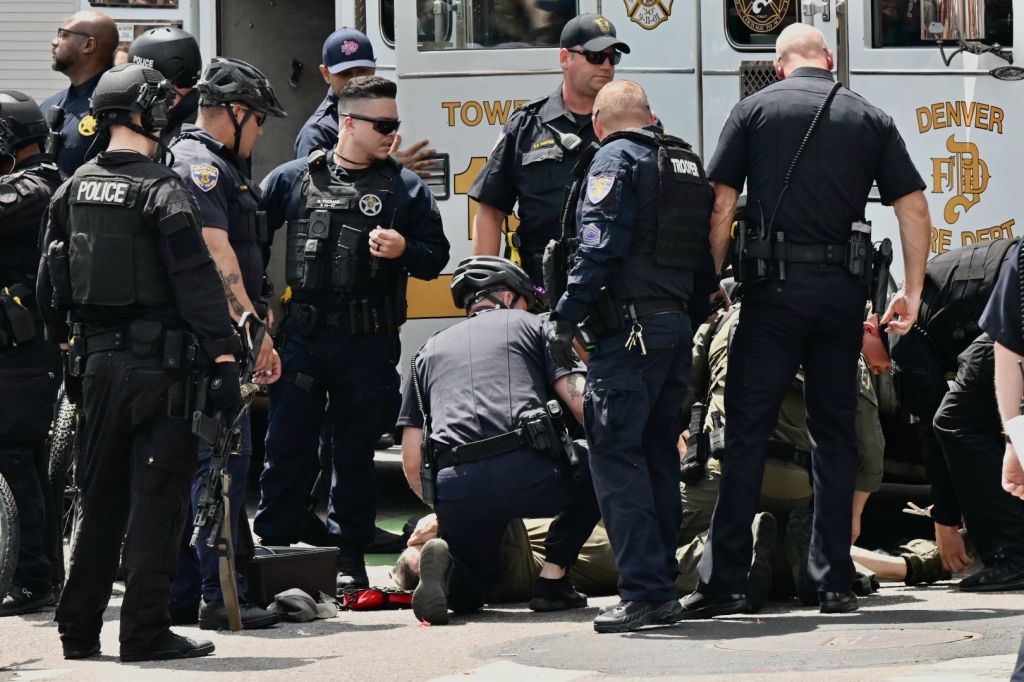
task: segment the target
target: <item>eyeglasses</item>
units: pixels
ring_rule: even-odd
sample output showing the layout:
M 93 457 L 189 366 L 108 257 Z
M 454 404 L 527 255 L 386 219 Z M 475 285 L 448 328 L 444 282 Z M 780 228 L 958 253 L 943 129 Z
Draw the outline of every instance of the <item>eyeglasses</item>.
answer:
M 247 116 L 251 116 L 254 117 L 257 123 L 258 127 L 262 127 L 268 117 L 268 113 L 263 111 L 258 111 L 240 104 L 236 103 L 247 112 Z M 230 109 L 231 103 L 228 103 L 224 105 Z M 244 125 L 244 118 L 242 125 Z
M 618 51 L 614 51 L 610 53 L 604 52 L 597 52 L 586 50 L 577 50 L 569 49 L 566 51 L 578 54 L 583 55 L 588 63 L 596 65 L 601 65 L 607 60 L 612 66 L 616 65 L 620 62 L 622 54 Z
M 372 128 L 381 135 L 388 135 L 398 130 L 402 121 L 395 119 L 371 117 L 350 113 L 342 113 L 341 115 L 354 119 L 373 123 Z
M 84 32 L 62 28 L 58 28 L 56 33 L 58 40 L 62 40 L 68 35 L 75 35 L 90 38 L 95 37 L 90 34 Z

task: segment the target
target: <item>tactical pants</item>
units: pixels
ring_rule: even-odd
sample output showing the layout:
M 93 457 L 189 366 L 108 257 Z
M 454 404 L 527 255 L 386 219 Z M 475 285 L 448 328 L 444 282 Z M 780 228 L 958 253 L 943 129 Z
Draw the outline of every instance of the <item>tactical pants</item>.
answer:
M 952 388 L 946 393 L 933 420 L 935 434 L 945 459 L 964 521 L 983 561 L 990 566 L 999 555 L 1024 555 L 1024 503 L 1003 490 L 1000 485 L 1002 460 L 1005 449 L 1000 418 L 993 389 L 994 379 L 994 350 L 992 338 L 983 333 L 958 358 L 958 370 Z
M 125 592 L 120 614 L 122 651 L 146 649 L 169 628 L 168 601 L 176 564 L 179 540 L 189 513 L 188 493 L 196 465 L 197 442 L 188 420 L 170 419 L 166 413 L 166 395 L 170 386 L 181 378 L 179 373 L 162 369 L 160 358 L 139 358 L 129 351 L 95 353 L 88 357 L 83 382 L 83 448 L 80 465 L 84 493 L 81 522 L 72 555 L 67 580 L 55 617 L 64 644 L 74 648 L 86 648 L 97 641 L 120 557 L 124 570 Z
M 673 583 L 677 575 L 676 542 L 681 519 L 679 454 L 675 445 L 682 430 L 680 411 L 690 374 L 692 334 L 688 317 L 681 313 L 668 313 L 641 318 L 647 354 L 624 348 L 626 333 L 604 338 L 590 356 L 587 393 L 584 404 L 586 431 L 597 498 L 620 572 L 619 593 L 623 601 L 663 601 L 677 597 Z
M 862 316 L 866 293 L 862 284 L 844 269 L 836 266 L 790 264 L 786 281 L 772 280 L 745 287 L 743 309 L 729 353 L 729 375 L 725 391 L 726 421 L 720 492 L 711 523 L 708 545 L 700 564 L 700 579 L 706 591 L 722 594 L 744 593 L 752 555 L 751 526 L 760 497 L 767 442 L 775 428 L 781 403 L 801 363 L 805 373 L 805 399 L 811 444 L 814 497 L 814 518 L 807 575 L 820 591 L 848 592 L 855 574 L 849 552 L 852 521 L 852 503 L 857 466 L 855 419 L 858 390 L 857 360 L 862 343 Z
M 581 462 L 581 474 L 578 479 L 560 471 L 558 464 L 552 457 L 529 449 L 520 449 L 485 459 L 443 469 L 437 473 L 435 506 L 442 539 L 447 541 L 452 559 L 452 570 L 448 588 L 448 605 L 456 613 L 469 613 L 478 610 L 499 587 L 504 572 L 500 548 L 506 527 L 511 519 L 555 516 L 545 541 L 545 558 L 549 562 L 568 568 L 573 564 L 600 517 L 587 465 L 587 453 L 581 443 L 576 446 Z
M 265 464 L 260 480 L 261 496 L 253 530 L 261 539 L 279 543 L 297 543 L 303 526 L 310 489 L 319 465 L 317 449 L 325 407 L 329 404 L 328 415 L 333 424 L 333 473 L 328 515 L 328 533 L 340 547 L 362 548 L 374 541 L 376 512 L 376 483 L 373 458 L 375 444 L 381 433 L 394 427 L 400 403 L 399 378 L 397 371 L 399 336 L 385 333 L 352 335 L 338 328 L 319 327 L 309 336 L 300 335 L 294 318 L 284 322 L 285 341 L 279 351 L 285 376 L 305 375 L 315 381 L 307 391 L 285 377 L 271 386 Z
M 12 585 L 39 594 L 49 591 L 52 581 L 52 564 L 45 545 L 47 509 L 45 500 L 50 487 L 44 474 L 47 470 L 44 445 L 60 380 L 59 353 L 39 340 L 17 348 L 0 351 L 0 473 L 12 489 L 19 517 L 21 535 L 20 548 Z
M 200 597 L 207 603 L 223 600 L 220 582 L 217 552 L 206 544 L 209 533 L 208 527 L 201 533 L 194 549 L 190 544 L 193 528 L 192 524 L 212 456 L 212 449 L 201 441 L 198 452 L 198 463 L 192 485 L 189 521 L 185 526 L 179 551 L 177 575 L 171 590 L 171 601 L 185 603 L 197 603 Z M 229 458 L 227 468 L 231 481 L 229 492 L 232 520 L 232 540 L 237 554 L 240 524 L 248 524 L 245 508 L 246 485 L 252 453 L 251 427 L 249 416 L 245 415 L 241 423 L 242 434 L 240 454 Z M 245 595 L 244 576 L 239 571 L 235 576 L 239 595 Z

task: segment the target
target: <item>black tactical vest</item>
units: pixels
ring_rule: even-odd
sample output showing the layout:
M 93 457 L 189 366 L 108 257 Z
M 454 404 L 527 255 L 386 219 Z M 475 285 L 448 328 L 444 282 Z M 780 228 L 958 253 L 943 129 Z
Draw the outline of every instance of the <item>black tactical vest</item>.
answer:
M 368 233 L 379 226 L 390 227 L 394 225 L 395 197 L 402 167 L 391 159 L 374 165 L 354 181 L 342 168 L 328 165 L 324 149 L 311 152 L 301 191 L 305 201 L 303 218 L 288 221 L 286 265 L 286 280 L 296 301 L 317 301 L 323 305 L 325 293 L 338 302 L 343 298 L 360 297 L 394 296 L 404 270 L 392 259 L 370 258 Z
M 100 165 L 94 161 L 86 162 L 73 176 L 68 189 L 68 227 L 70 235 L 69 255 L 72 295 L 75 304 L 114 306 L 137 304 L 152 306 L 174 305 L 174 298 L 166 267 L 159 252 L 159 228 L 154 216 L 144 211 L 146 199 L 154 183 L 171 177 L 178 178 L 172 170 L 140 156 L 138 161 L 113 165 Z
M 31 165 L 5 176 L 0 177 L 0 207 L 9 209 L 3 215 L 3 236 L 0 240 L 0 287 L 23 284 L 33 289 L 40 258 L 39 245 L 41 220 L 47 208 L 51 196 L 63 180 L 56 164 L 43 162 Z M 16 210 L 14 206 L 17 202 L 26 201 L 35 194 L 32 200 L 38 204 L 38 210 Z

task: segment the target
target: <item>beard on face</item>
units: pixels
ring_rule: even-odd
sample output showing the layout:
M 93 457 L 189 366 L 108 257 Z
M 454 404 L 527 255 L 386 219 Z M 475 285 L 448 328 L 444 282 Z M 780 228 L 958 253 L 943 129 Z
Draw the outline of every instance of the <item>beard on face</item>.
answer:
M 53 55 L 52 60 L 51 69 L 63 73 L 67 72 L 74 64 L 77 60 L 77 55 L 72 54 L 65 57 L 58 57 L 57 55 Z

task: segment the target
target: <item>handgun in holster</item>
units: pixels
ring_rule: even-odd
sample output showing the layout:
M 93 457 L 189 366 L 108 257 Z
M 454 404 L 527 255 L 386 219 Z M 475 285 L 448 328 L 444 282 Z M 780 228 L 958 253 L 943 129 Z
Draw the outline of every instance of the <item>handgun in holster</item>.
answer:
M 857 221 L 852 224 L 850 237 L 847 243 L 846 258 L 846 267 L 849 272 L 860 279 L 866 288 L 872 285 L 872 269 L 874 258 L 871 241 L 871 224 L 867 221 Z
M 83 326 L 79 323 L 74 323 L 71 328 L 71 335 L 68 341 L 67 362 L 67 368 L 70 375 L 77 378 L 84 376 L 86 360 L 86 350 Z
M 592 352 L 600 339 L 615 335 L 625 330 L 625 319 L 621 307 L 607 287 L 601 287 L 596 298 L 588 309 L 588 315 L 578 324 L 575 336 L 586 351 Z
M 769 259 L 752 255 L 750 251 L 752 243 L 764 240 L 760 235 L 753 235 L 753 229 L 744 219 L 740 219 L 735 222 L 733 230 L 733 269 L 735 280 L 741 283 L 752 283 L 762 281 L 771 276 L 771 265 Z
M 550 455 L 560 462 L 574 475 L 578 475 L 579 460 L 572 442 L 564 423 L 563 414 L 560 404 L 554 400 L 546 402 L 544 407 L 529 411 L 522 415 L 520 421 L 523 442 L 528 447 Z
M 330 235 L 330 213 L 325 210 L 315 210 L 310 213 L 307 225 L 307 237 L 303 251 L 303 268 L 300 286 L 305 289 L 316 289 L 320 284 L 322 275 L 323 253 L 326 241 Z
M 423 431 L 424 435 L 421 451 L 421 458 L 420 477 L 422 489 L 422 498 L 425 504 L 432 507 L 436 500 L 436 476 L 437 472 L 436 463 L 436 456 L 432 442 L 429 437 L 429 431 L 425 427 Z
M 704 476 L 707 460 L 709 456 L 709 434 L 704 432 L 704 424 L 707 415 L 708 407 L 705 403 L 698 402 L 693 405 L 688 429 L 689 433 L 686 443 L 687 450 L 680 466 L 681 480 L 688 485 L 693 485 L 699 482 Z

